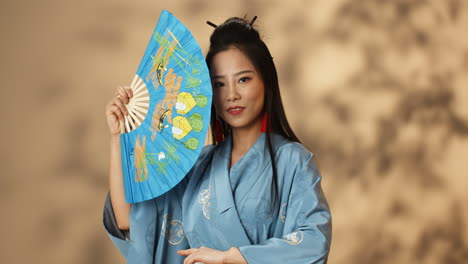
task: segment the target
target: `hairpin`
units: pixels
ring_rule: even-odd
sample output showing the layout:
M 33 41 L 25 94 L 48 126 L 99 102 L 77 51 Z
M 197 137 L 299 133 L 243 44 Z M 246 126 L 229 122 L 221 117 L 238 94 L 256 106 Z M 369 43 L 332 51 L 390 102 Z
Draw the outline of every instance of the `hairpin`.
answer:
M 250 23 L 250 26 L 252 26 L 255 21 L 256 21 L 257 17 L 258 16 L 254 16 L 254 17 Z
M 209 21 L 207 21 L 207 24 L 215 28 L 217 28 L 217 25 Z

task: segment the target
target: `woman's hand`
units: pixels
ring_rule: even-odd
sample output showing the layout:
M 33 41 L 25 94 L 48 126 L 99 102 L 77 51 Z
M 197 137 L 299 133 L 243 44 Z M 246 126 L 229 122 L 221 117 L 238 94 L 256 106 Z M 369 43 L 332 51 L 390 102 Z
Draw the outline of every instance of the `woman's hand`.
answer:
M 201 262 L 205 264 L 223 264 L 224 262 L 225 252 L 205 247 L 202 247 L 198 248 L 193 248 L 185 250 L 181 250 L 177 252 L 178 254 L 182 255 L 187 256 L 184 261 L 184 264 L 193 264 L 197 262 Z
M 187 256 L 184 261 L 184 264 L 194 264 L 198 262 L 205 264 L 209 264 L 240 263 L 245 264 L 243 263 L 247 263 L 238 249 L 234 247 L 226 251 L 221 251 L 205 247 L 201 247 L 199 248 L 193 248 L 185 250 L 181 250 L 176 253 L 181 254 L 179 255 Z
M 126 110 L 125 104 L 128 104 L 129 100 L 133 95 L 131 88 L 127 87 L 118 87 L 114 97 L 106 106 L 106 115 L 107 123 L 111 136 L 115 137 L 120 135 L 124 119 L 124 116 L 128 115 L 127 108 Z

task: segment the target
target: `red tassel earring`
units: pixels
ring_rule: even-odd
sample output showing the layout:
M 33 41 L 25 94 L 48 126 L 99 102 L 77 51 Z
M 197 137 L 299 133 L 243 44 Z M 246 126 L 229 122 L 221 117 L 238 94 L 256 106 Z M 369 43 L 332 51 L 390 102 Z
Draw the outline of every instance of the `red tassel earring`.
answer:
M 268 131 L 266 130 L 270 131 L 269 130 L 268 128 L 267 130 L 268 116 L 267 112 L 265 112 L 262 120 L 261 132 L 265 133 Z
M 217 142 L 221 142 L 224 141 L 224 136 L 222 128 L 222 125 L 220 121 L 217 116 L 215 123 L 215 138 Z

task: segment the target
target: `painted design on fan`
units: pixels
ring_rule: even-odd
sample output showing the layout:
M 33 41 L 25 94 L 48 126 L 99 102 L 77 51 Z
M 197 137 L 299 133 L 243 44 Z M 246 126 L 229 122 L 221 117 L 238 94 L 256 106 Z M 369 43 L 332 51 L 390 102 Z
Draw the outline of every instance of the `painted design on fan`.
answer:
M 177 116 L 174 120 L 172 131 L 174 138 L 179 140 L 184 138 L 187 134 L 191 132 L 192 130 L 196 132 L 201 132 L 203 128 L 203 123 L 202 116 L 198 113 L 194 113 L 188 118 L 181 116 Z M 197 149 L 199 144 L 199 140 L 193 137 L 189 137 L 185 142 L 179 141 L 188 149 L 193 150 Z
M 160 152 L 158 155 L 158 159 L 159 161 L 165 158 L 166 158 L 164 152 Z
M 283 239 L 287 242 L 292 245 L 296 245 L 300 244 L 303 240 L 304 236 L 302 231 L 297 231 L 293 232 L 284 236 L 283 235 Z
M 164 84 L 165 82 L 166 92 L 165 97 L 157 104 L 153 113 L 151 125 L 150 129 L 152 132 L 151 140 L 154 141 L 157 136 L 157 132 L 162 133 L 163 129 L 169 126 L 168 124 L 172 125 L 173 109 L 176 103 L 176 96 L 179 91 L 183 77 L 174 73 L 172 68 L 166 73 Z
M 167 30 L 167 34 L 164 36 L 156 32 L 154 38 L 159 44 L 160 46 L 153 58 L 153 66 L 147 78 L 148 82 L 151 78 L 155 87 L 158 87 L 156 80 L 158 80 L 158 83 L 165 86 L 162 82 L 163 77 L 162 76 L 171 59 L 176 63 L 187 77 L 186 84 L 183 89 L 191 89 L 194 96 L 200 95 L 199 94 L 198 86 L 203 82 L 198 77 L 200 74 L 200 70 L 203 66 L 203 64 L 198 57 L 194 56 L 189 52 L 187 52 L 170 30 Z M 172 41 L 168 40 L 172 37 Z
M 165 237 L 169 243 L 173 245 L 177 245 L 179 244 L 184 240 L 185 236 L 183 225 L 182 221 L 178 220 L 173 220 L 171 215 L 167 214 L 163 216 L 163 219 L 161 231 L 161 235 Z
M 198 113 L 194 113 L 189 117 L 181 116 L 188 114 L 195 106 L 204 107 L 208 104 L 208 100 L 206 96 L 202 95 L 198 95 L 194 98 L 191 93 L 185 92 L 178 93 L 183 78 L 173 73 L 173 69 L 171 67 L 165 77 L 166 97 L 158 103 L 155 109 L 152 120 L 151 131 L 153 132 L 151 138 L 153 142 L 157 136 L 157 132 L 161 133 L 164 127 L 168 127 L 168 124 L 172 125 L 172 134 L 175 139 L 180 140 L 184 138 L 190 131 L 201 132 L 203 128 L 202 116 Z M 192 137 L 183 142 L 182 142 L 187 149 L 194 150 L 198 148 L 199 144 L 198 139 Z M 173 118 L 172 119 L 174 105 L 179 115 Z
M 195 97 L 192 96 L 192 94 L 185 92 L 181 92 L 177 97 L 176 105 L 177 113 L 181 115 L 185 115 L 189 112 L 196 106 L 198 106 L 202 108 L 206 106 L 208 101 L 207 97 L 203 95 L 199 95 Z
M 165 109 L 159 106 L 163 103 L 162 102 L 156 107 L 160 110 L 154 112 L 152 127 L 151 125 L 150 129 L 152 132 L 151 140 L 154 141 L 156 137 L 157 133 L 157 132 L 162 133 L 164 129 L 168 127 L 170 125 L 164 124 L 166 120 L 167 114 L 169 113 L 169 109 Z
M 199 76 L 200 72 L 200 68 L 202 65 L 198 57 L 192 57 L 191 55 L 190 60 L 191 61 L 193 66 L 191 71 L 191 75 L 188 76 L 187 81 L 188 84 L 186 88 L 192 88 L 196 91 L 193 93 L 198 95 L 199 94 L 199 90 L 198 88 L 201 83 L 202 85 L 202 81 L 198 78 L 195 76 Z
M 199 74 L 199 69 L 202 64 L 198 57 L 194 57 L 191 53 L 186 51 L 177 38 L 168 28 L 167 32 L 164 36 L 158 32 L 154 32 L 153 38 L 159 43 L 159 48 L 153 58 L 153 68 L 151 68 L 150 77 L 154 80 L 154 74 L 157 70 L 160 62 L 163 62 L 162 66 L 165 68 L 168 64 L 171 57 L 180 67 L 188 77 L 190 79 L 189 82 L 191 85 L 187 88 L 191 88 L 197 86 L 201 83 L 200 79 L 195 77 Z
M 179 92 L 183 78 L 182 76 L 176 76 L 178 75 L 172 71 L 174 71 L 171 67 L 166 75 L 164 85 L 165 83 L 166 93 L 165 98 L 161 101 L 163 101 L 164 108 L 169 110 L 167 113 L 166 120 L 167 118 L 168 123 L 172 124 L 172 121 L 173 109 L 176 103 L 176 97 Z
M 182 47 L 176 37 L 168 29 L 168 33 L 164 36 L 156 32 L 154 38 L 160 45 L 154 56 L 152 56 L 153 60 L 153 65 L 151 69 L 146 78 L 146 81 L 152 81 L 153 86 L 158 90 L 159 85 L 163 85 L 162 81 L 163 79 L 163 72 L 166 71 L 166 67 L 169 62 L 169 60 L 173 55 L 176 50 L 176 46 L 178 45 Z M 169 37 L 173 37 L 172 41 L 169 40 Z
M 148 172 L 147 165 L 145 147 L 146 149 L 146 136 L 142 136 L 142 140 L 138 134 L 138 136 L 135 143 L 134 152 L 135 174 L 135 181 L 138 182 L 144 182 L 148 177 Z
M 153 61 L 153 65 L 145 81 L 152 81 L 153 86 L 157 89 L 159 85 L 165 86 L 162 81 L 163 79 L 163 74 L 166 70 L 171 58 L 184 72 L 187 77 L 187 81 L 188 85 L 184 88 L 196 88 L 203 82 L 197 77 L 199 74 L 199 68 L 203 65 L 198 58 L 186 51 L 179 41 L 168 28 L 165 36 L 157 32 L 156 31 L 153 37 L 158 43 L 159 47 L 154 56 L 152 56 Z M 198 89 L 196 89 L 196 94 L 199 94 Z
M 182 139 L 192 131 L 201 132 L 203 128 L 203 120 L 201 115 L 196 112 L 187 118 L 182 116 L 177 116 L 174 120 L 172 131 L 174 138 L 178 139 Z M 204 95 L 199 95 L 194 98 L 191 94 L 186 92 L 183 92 L 178 95 L 176 105 L 177 113 L 181 115 L 185 115 L 189 113 L 195 106 L 202 107 L 206 107 L 208 100 Z M 198 148 L 199 143 L 198 139 L 192 137 L 187 140 L 184 145 L 187 149 L 194 150 Z
M 159 84 L 162 85 L 163 85 L 162 78 L 163 80 L 162 74 L 163 76 L 163 72 L 167 69 L 164 67 L 164 63 L 165 62 L 161 61 L 158 66 L 157 69 L 157 79 Z
M 162 132 L 164 128 L 168 127 L 168 125 L 164 125 L 164 122 L 166 117 L 169 110 L 167 109 L 160 109 L 162 113 L 163 114 L 160 114 L 158 126 L 158 131 Z
M 162 133 L 164 129 L 171 125 L 172 127 L 171 131 L 173 138 L 182 143 L 185 148 L 192 150 L 196 150 L 200 144 L 199 140 L 195 137 L 185 138 L 191 131 L 201 132 L 204 124 L 200 113 L 194 113 L 188 117 L 186 115 L 193 110 L 194 106 L 205 107 L 208 103 L 208 99 L 206 96 L 199 94 L 199 86 L 202 82 L 198 77 L 200 73 L 200 69 L 203 65 L 199 58 L 194 56 L 185 50 L 179 41 L 168 28 L 165 35 L 156 32 L 153 37 L 160 45 L 153 58 L 153 65 L 150 72 L 147 76 L 146 80 L 151 81 L 156 90 L 162 85 L 165 90 L 165 96 L 156 106 L 154 110 L 150 129 L 152 132 L 151 140 L 155 141 L 158 133 Z M 184 91 L 179 93 L 184 78 L 175 74 L 173 67 L 167 68 L 171 61 L 175 62 L 186 76 L 184 87 Z M 174 111 L 177 111 L 178 116 L 174 116 Z
M 190 116 L 191 117 L 178 116 L 174 118 L 173 126 L 172 131 L 174 138 L 179 139 L 183 139 L 189 132 L 193 130 L 196 132 L 201 132 L 203 128 L 203 124 L 202 117 L 199 113 L 195 113 Z
M 175 146 L 171 145 L 167 142 L 165 142 L 163 146 L 164 151 L 156 153 L 144 153 L 144 155 L 146 159 L 146 164 L 156 166 L 156 169 L 158 172 L 167 176 L 167 166 L 172 163 L 179 164 L 180 162 L 180 157 L 176 154 L 177 150 Z
M 148 176 L 148 165 L 155 165 L 158 172 L 167 176 L 167 171 L 166 167 L 171 163 L 180 164 L 180 157 L 176 154 L 177 150 L 175 146 L 171 145 L 166 141 L 163 146 L 163 151 L 156 153 L 146 153 L 146 136 L 142 136 L 142 140 L 140 140 L 140 136 L 139 134 L 135 143 L 134 151 L 135 173 L 135 182 L 143 182 L 147 180 Z

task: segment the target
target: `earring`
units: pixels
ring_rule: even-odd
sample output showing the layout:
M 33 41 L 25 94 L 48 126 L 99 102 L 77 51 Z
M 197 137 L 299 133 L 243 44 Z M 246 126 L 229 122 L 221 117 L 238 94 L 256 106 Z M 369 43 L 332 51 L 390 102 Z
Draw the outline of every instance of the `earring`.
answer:
M 218 115 L 216 115 L 215 128 L 215 138 L 217 142 L 221 142 L 224 141 L 224 135 L 221 122 L 219 119 Z
M 267 130 L 268 120 L 268 116 L 267 112 L 265 112 L 262 120 L 261 130 L 260 131 L 264 133 L 265 133 L 271 129 L 268 128 Z

